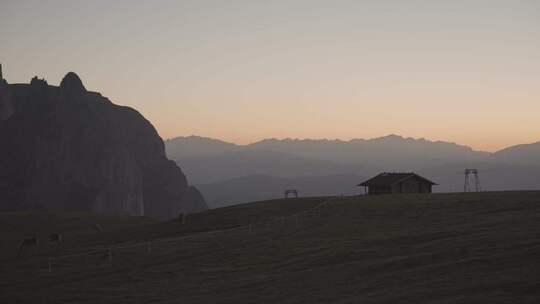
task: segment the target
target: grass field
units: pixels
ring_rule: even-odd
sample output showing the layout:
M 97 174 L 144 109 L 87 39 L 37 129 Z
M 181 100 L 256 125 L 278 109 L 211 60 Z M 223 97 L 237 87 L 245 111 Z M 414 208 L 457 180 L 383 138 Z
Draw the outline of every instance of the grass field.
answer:
M 157 222 L 145 218 L 108 217 L 85 214 L 15 213 L 0 214 L 2 249 L 0 264 L 0 303 L 385 303 L 540 303 L 540 191 L 454 194 L 405 195 L 335 198 L 305 198 L 259 202 L 211 210 L 189 216 L 183 225 L 179 221 Z M 66 240 L 60 247 L 43 241 L 39 249 L 27 248 L 19 258 L 15 257 L 19 240 L 25 235 L 36 233 L 44 239 L 51 232 L 63 232 Z M 99 222 L 104 228 L 100 233 L 91 227 Z

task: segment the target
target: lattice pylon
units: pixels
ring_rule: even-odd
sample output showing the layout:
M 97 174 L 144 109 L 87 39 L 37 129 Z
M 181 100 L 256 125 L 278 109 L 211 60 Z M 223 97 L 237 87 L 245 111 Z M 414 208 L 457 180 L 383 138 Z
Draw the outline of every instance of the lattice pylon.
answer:
M 477 192 L 481 191 L 481 187 L 480 182 L 478 171 L 477 169 L 465 169 L 464 174 L 465 172 L 464 192 L 473 192 L 470 179 L 471 179 L 471 174 L 474 179 L 474 191 Z

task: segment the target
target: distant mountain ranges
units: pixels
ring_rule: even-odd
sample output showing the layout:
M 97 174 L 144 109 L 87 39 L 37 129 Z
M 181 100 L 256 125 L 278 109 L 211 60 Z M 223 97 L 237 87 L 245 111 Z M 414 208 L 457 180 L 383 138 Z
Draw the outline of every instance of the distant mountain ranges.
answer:
M 221 206 L 256 199 L 267 199 L 281 196 L 283 188 L 302 188 L 301 195 L 335 194 L 334 195 L 359 193 L 363 191 L 355 186 L 363 179 L 382 171 L 415 171 L 441 184 L 433 189 L 440 192 L 463 191 L 463 170 L 470 167 L 480 169 L 481 184 L 484 190 L 540 189 L 540 142 L 524 145 L 513 146 L 494 153 L 476 151 L 467 146 L 446 142 L 421 139 L 405 138 L 395 134 L 383 137 L 371 139 L 354 139 L 349 141 L 333 140 L 266 139 L 249 145 L 239 145 L 205 137 L 194 136 L 174 138 L 164 141 L 168 157 L 176 161 L 205 196 L 210 207 Z

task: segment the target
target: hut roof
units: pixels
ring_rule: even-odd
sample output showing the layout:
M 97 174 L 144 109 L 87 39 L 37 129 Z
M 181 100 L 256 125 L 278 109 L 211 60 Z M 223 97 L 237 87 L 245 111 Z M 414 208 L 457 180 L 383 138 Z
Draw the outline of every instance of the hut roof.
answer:
M 437 184 L 421 176 L 411 172 L 407 173 L 394 173 L 384 172 L 370 179 L 365 181 L 357 186 L 386 186 L 391 185 L 407 180 L 411 178 L 417 178 L 423 180 L 423 181 L 432 185 L 437 185 Z

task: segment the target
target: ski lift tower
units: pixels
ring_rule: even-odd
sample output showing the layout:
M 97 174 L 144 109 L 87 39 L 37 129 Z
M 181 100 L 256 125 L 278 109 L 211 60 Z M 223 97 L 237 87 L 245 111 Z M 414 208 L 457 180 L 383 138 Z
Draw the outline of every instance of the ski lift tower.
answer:
M 478 171 L 477 169 L 465 169 L 464 174 L 465 174 L 464 191 L 465 192 L 473 192 L 473 189 L 471 183 L 471 175 L 474 180 L 474 192 L 478 192 L 482 190 L 481 189 Z

